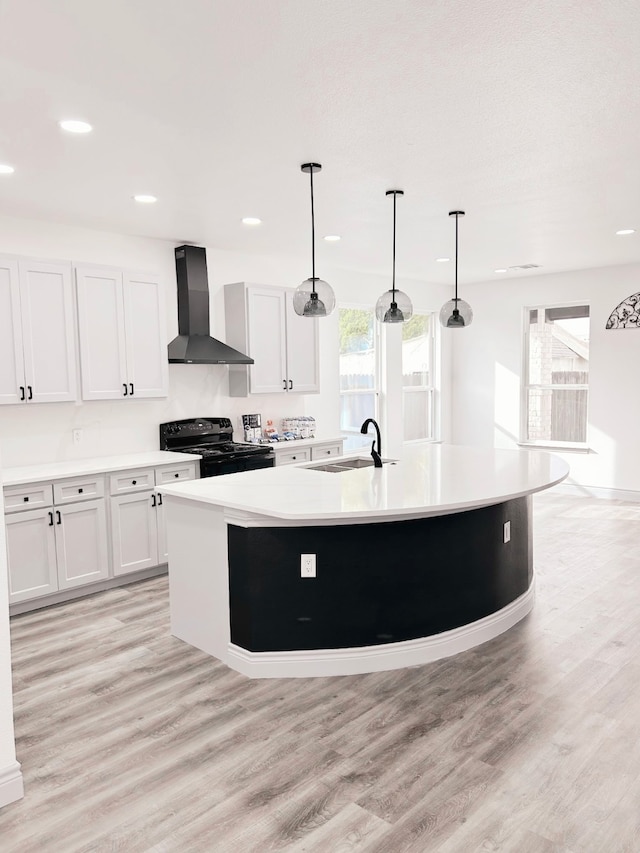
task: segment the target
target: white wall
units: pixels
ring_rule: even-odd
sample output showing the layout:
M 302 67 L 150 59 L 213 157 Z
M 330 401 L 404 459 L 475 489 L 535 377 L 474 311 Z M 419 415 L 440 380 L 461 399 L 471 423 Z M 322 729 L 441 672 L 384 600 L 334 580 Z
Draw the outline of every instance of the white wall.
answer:
M 179 418 L 212 415 L 232 417 L 237 438 L 241 438 L 240 414 L 260 412 L 264 421 L 271 417 L 278 427 L 281 417 L 307 414 L 316 417 L 319 435 L 335 436 L 339 431 L 338 327 L 336 314 L 320 322 L 320 395 L 261 395 L 244 398 L 228 397 L 228 367 L 221 365 L 169 365 L 170 393 L 166 400 L 95 401 L 24 406 L 4 406 L 0 411 L 0 439 L 5 467 L 42 462 L 158 449 L 158 423 Z M 177 308 L 173 243 L 28 220 L 0 217 L 0 253 L 110 265 L 160 272 L 166 285 L 169 341 L 177 334 Z M 223 284 L 238 281 L 295 287 L 308 275 L 308 262 L 296 257 L 254 256 L 208 248 L 207 253 L 210 290 L 212 335 L 225 341 Z M 380 293 L 389 287 L 388 277 L 355 273 L 323 266 L 323 274 L 335 289 L 339 301 L 373 305 Z M 417 282 L 399 284 L 411 294 L 417 308 L 435 311 L 450 295 L 450 287 L 429 287 Z M 78 427 L 84 431 L 81 443 L 74 446 L 71 432 Z M 444 435 L 448 435 L 448 402 L 444 402 Z M 446 384 L 449 358 L 444 359 Z
M 569 302 L 583 302 L 591 306 L 589 419 L 588 438 L 590 453 L 558 453 L 571 465 L 569 483 L 606 490 L 640 491 L 640 460 L 637 437 L 640 420 L 640 395 L 638 391 L 638 365 L 640 361 L 640 329 L 605 330 L 608 315 L 621 300 L 640 289 L 640 264 L 599 269 L 510 279 L 469 286 L 463 295 L 474 308 L 474 322 L 467 330 L 457 330 L 454 350 L 452 415 L 454 443 L 494 447 L 515 447 L 520 433 L 520 380 L 522 368 L 522 307 Z
M 4 524 L 0 524 L 0 808 L 23 797 L 23 784 L 20 766 L 16 760 L 14 734 L 10 638 L 9 629 L 8 588 L 5 534 Z M 0 519 L 4 513 L 4 504 L 2 491 L 0 488 Z

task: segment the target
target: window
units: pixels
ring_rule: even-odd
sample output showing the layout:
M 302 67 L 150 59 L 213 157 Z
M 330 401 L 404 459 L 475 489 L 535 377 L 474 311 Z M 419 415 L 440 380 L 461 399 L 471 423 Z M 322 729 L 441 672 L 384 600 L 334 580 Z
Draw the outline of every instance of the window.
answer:
M 527 308 L 525 318 L 525 359 L 523 405 L 524 442 L 537 444 L 582 445 L 587 443 L 587 413 L 589 370 L 589 306 L 585 305 Z
M 403 420 L 404 442 L 434 439 L 434 408 L 435 402 L 434 357 L 435 345 L 434 341 L 435 315 L 425 314 L 415 314 L 402 328 Z
M 339 358 L 340 378 L 340 423 L 342 432 L 346 433 L 345 449 L 352 449 L 360 446 L 368 440 L 360 434 L 361 423 L 368 417 L 378 418 L 378 378 L 376 340 L 376 333 L 373 308 L 339 308 L 339 319 L 340 354 Z

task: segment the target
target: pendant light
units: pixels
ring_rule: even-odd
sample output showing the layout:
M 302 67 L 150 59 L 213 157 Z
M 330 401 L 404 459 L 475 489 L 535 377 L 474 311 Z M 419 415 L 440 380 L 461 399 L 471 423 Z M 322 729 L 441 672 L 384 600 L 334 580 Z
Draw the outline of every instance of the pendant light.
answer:
M 448 301 L 441 309 L 439 316 L 441 325 L 447 328 L 460 328 L 468 326 L 472 322 L 473 316 L 473 311 L 468 303 L 458 298 L 458 218 L 465 215 L 465 211 L 450 211 L 449 216 L 455 216 L 456 225 L 455 250 L 455 294 L 454 299 Z
M 386 196 L 393 195 L 393 258 L 392 289 L 383 293 L 377 302 L 375 311 L 377 319 L 384 323 L 401 323 L 409 320 L 413 313 L 413 308 L 409 297 L 403 292 L 396 289 L 395 284 L 396 231 L 396 196 L 405 194 L 402 190 L 388 190 Z
M 315 230 L 314 211 L 313 174 L 321 170 L 321 165 L 316 163 L 306 163 L 301 165 L 301 171 L 310 175 L 312 237 L 312 276 L 304 281 L 294 292 L 293 305 L 295 313 L 304 317 L 323 317 L 331 314 L 335 307 L 335 295 L 329 283 L 315 276 Z

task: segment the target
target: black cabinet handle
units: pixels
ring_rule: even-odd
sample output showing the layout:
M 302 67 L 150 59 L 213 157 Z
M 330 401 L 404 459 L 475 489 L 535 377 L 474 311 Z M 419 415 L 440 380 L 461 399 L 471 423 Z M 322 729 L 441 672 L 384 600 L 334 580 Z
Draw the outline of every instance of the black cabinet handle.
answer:
M 137 480 L 132 480 L 132 485 L 136 485 L 137 484 Z
M 78 493 L 81 494 L 82 494 L 84 490 L 82 489 L 84 488 L 78 488 Z
M 293 388 L 293 384 L 292 380 L 289 380 L 289 390 L 292 390 Z
M 129 383 L 130 391 L 130 395 L 133 396 L 134 394 L 134 387 L 133 383 Z
M 49 518 L 49 526 L 53 526 L 54 525 L 53 516 L 53 512 L 51 511 L 48 512 Z
M 32 386 L 29 385 L 27 386 L 28 390 L 28 400 L 32 400 L 33 399 L 33 395 Z
M 127 396 L 128 394 L 128 387 L 126 383 L 123 383 L 124 392 L 124 396 Z
M 30 497 L 27 496 L 23 497 L 23 502 L 29 502 L 29 498 Z
M 180 474 L 179 476 L 179 473 L 175 473 L 174 476 L 175 478 L 179 478 Z
M 161 506 L 163 502 L 162 497 L 162 496 L 159 492 L 158 497 L 158 505 Z
M 297 458 L 296 456 L 292 456 L 292 460 L 294 460 L 294 462 Z
M 61 514 L 59 510 L 56 511 L 57 520 L 57 524 L 60 525 L 61 523 Z
M 26 399 L 25 394 L 25 387 L 23 386 L 19 386 L 20 390 L 20 400 L 23 401 Z
M 286 379 L 284 379 L 282 380 L 283 384 L 283 389 L 286 390 L 287 388 L 287 383 Z
M 152 495 L 152 507 L 156 507 L 156 496 L 154 492 Z

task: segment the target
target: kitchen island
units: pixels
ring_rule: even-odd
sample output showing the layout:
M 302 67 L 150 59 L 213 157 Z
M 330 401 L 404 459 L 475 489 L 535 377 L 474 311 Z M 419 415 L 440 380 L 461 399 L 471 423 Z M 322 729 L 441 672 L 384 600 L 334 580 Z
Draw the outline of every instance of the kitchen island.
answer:
M 349 466 L 368 465 L 370 456 L 350 463 L 348 456 L 333 464 L 315 463 L 241 473 L 163 487 L 168 527 L 171 633 L 251 677 L 320 676 L 368 672 L 419 664 L 463 651 L 500 634 L 525 616 L 533 605 L 531 494 L 561 482 L 568 474 L 566 462 L 543 451 L 494 450 L 448 445 L 426 444 L 406 447 L 400 459 L 387 461 L 382 468 Z

